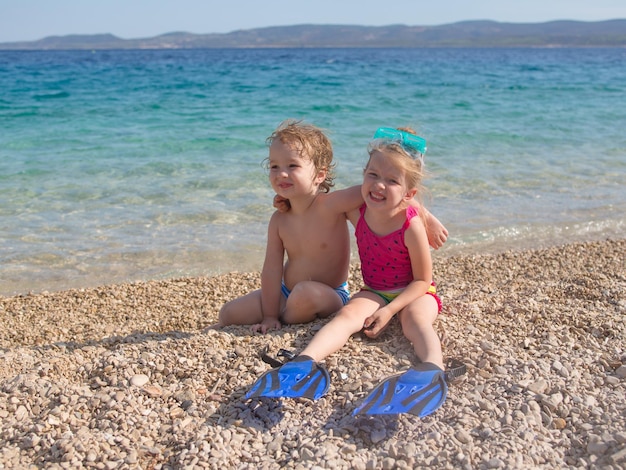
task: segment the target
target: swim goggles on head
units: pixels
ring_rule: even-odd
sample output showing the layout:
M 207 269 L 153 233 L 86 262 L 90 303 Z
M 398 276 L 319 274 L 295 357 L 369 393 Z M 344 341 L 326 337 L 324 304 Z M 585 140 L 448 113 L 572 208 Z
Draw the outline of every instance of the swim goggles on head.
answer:
M 373 137 L 374 140 L 380 139 L 383 140 L 388 140 L 397 143 L 413 157 L 417 157 L 421 159 L 427 150 L 426 140 L 419 136 L 393 128 L 385 127 L 380 127 L 375 133 Z

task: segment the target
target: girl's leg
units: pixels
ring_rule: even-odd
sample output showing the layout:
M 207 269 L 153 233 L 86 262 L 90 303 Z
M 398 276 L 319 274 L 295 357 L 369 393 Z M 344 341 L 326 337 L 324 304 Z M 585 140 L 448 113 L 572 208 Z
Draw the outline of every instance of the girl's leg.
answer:
M 319 317 L 324 318 L 339 310 L 343 307 L 343 302 L 335 290 L 327 285 L 316 281 L 304 281 L 299 283 L 295 286 L 287 299 L 285 308 L 281 316 L 281 320 L 285 323 L 292 324 L 308 323 Z
M 438 306 L 436 300 L 430 295 L 424 295 L 410 304 L 401 311 L 399 316 L 404 334 L 412 344 L 416 355 L 423 362 L 430 362 L 444 369 L 442 349 L 440 340 L 433 326 L 433 324 L 438 315 Z
M 363 327 L 365 319 L 377 310 L 381 305 L 379 297 L 374 294 L 366 292 L 360 292 L 353 297 L 314 337 L 311 341 L 300 354 L 312 357 L 314 361 L 318 362 L 342 348 L 346 343 L 352 334 L 359 332 Z

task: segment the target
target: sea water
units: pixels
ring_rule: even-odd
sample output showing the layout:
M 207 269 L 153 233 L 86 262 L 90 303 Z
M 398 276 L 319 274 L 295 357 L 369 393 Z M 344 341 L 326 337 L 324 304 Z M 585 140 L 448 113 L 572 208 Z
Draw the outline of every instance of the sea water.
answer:
M 335 149 L 337 189 L 360 183 L 367 144 L 377 127 L 410 125 L 428 140 L 428 207 L 449 229 L 450 239 L 435 255 L 435 265 L 445 254 L 478 253 L 552 245 L 570 241 L 623 237 L 626 217 L 626 49 L 277 49 L 0 52 L 0 295 L 138 280 L 217 274 L 233 271 L 258 271 L 261 267 L 273 194 L 262 162 L 267 156 L 266 138 L 284 118 L 304 119 L 328 130 Z

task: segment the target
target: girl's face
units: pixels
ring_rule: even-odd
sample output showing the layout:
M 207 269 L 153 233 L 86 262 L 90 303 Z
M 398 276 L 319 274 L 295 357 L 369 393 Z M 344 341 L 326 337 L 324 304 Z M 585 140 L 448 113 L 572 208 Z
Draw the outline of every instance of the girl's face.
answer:
M 318 171 L 311 160 L 302 156 L 297 149 L 276 139 L 272 142 L 269 152 L 269 177 L 272 187 L 277 194 L 284 198 L 291 199 L 299 196 L 317 194 L 319 186 L 324 180 L 325 176 L 325 171 Z
M 403 170 L 399 168 L 394 159 L 398 157 L 375 149 L 372 153 L 364 173 L 363 183 L 361 187 L 361 191 L 363 198 L 369 209 L 378 210 L 378 209 L 390 211 L 405 208 L 408 201 L 414 197 L 417 190 L 414 188 L 407 188 L 406 179 Z

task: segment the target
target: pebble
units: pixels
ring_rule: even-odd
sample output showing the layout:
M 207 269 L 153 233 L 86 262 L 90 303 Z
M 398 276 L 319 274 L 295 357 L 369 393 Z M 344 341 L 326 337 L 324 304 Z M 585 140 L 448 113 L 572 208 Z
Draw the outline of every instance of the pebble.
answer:
M 615 464 L 626 464 L 626 447 L 625 447 L 612 454 L 610 460 Z
M 344 469 L 601 468 L 626 468 L 626 350 L 624 254 L 626 243 L 621 240 L 568 245 L 532 251 L 434 259 L 435 274 L 445 305 L 435 327 L 446 334 L 444 355 L 458 357 L 469 366 L 465 378 L 450 385 L 446 403 L 432 415 L 422 418 L 411 416 L 351 416 L 353 408 L 380 379 L 410 366 L 415 354 L 394 320 L 377 341 L 356 337 L 326 362 L 333 381 L 327 396 L 317 401 L 286 399 L 245 400 L 245 392 L 258 376 L 269 368 L 257 355 L 266 346 L 274 356 L 280 348 L 299 351 L 325 321 L 319 319 L 309 325 L 288 326 L 266 335 L 255 335 L 245 326 L 202 332 L 216 317 L 223 302 L 261 286 L 259 273 L 235 273 L 217 277 L 153 281 L 0 299 L 0 437 L 0 468 L 39 468 L 45 461 L 50 468 L 151 468 L 165 470 L 176 468 Z M 355 265 L 349 281 L 358 285 L 360 273 Z
M 152 397 L 157 397 L 161 396 L 163 392 L 161 388 L 155 385 L 146 385 L 143 387 L 143 391 L 147 394 Z
M 548 388 L 548 382 L 544 379 L 542 378 L 528 385 L 528 389 L 532 392 L 538 394 L 543 394 Z
M 373 444 L 377 444 L 385 439 L 387 434 L 385 430 L 383 429 L 377 429 L 372 431 L 370 435 L 370 439 Z
M 137 387 L 141 387 L 148 383 L 149 382 L 149 378 L 147 375 L 143 374 L 137 374 L 132 377 L 130 381 L 130 384 Z
M 463 429 L 459 430 L 455 433 L 455 435 L 456 439 L 463 444 L 468 444 L 473 441 L 472 440 L 470 433 Z

